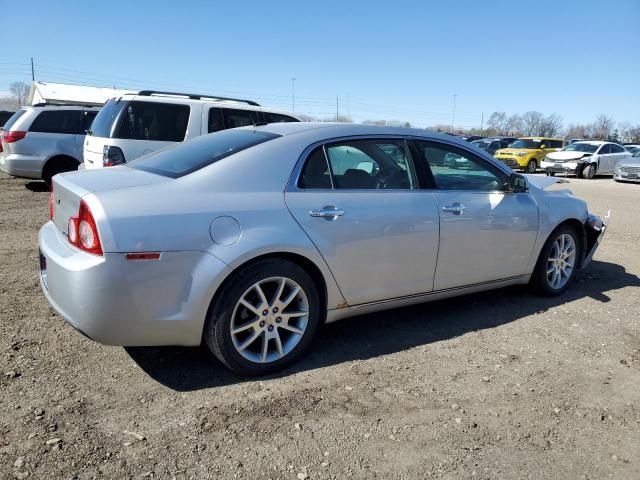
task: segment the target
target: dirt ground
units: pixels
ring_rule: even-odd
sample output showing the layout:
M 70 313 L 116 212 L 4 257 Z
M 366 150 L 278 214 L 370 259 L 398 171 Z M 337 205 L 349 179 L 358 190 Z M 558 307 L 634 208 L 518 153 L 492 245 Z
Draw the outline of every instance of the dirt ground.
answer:
M 228 372 L 203 348 L 121 348 L 98 345 L 78 334 L 50 309 L 40 290 L 37 254 L 37 230 L 48 219 L 48 192 L 38 183 L 0 176 L 0 477 L 49 479 L 132 478 L 360 479 L 429 478 L 640 478 L 640 185 L 616 184 L 610 178 L 572 181 L 570 188 L 598 215 L 612 209 L 611 226 L 594 261 L 565 295 L 554 299 L 541 298 L 519 287 L 355 318 L 327 326 L 320 333 L 308 358 L 276 377 L 245 379 Z

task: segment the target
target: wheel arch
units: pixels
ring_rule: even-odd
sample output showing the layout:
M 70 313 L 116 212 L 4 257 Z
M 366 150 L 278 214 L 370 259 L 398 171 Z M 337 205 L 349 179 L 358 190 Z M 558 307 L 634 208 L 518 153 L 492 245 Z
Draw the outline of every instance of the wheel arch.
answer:
M 47 159 L 43 165 L 41 173 L 41 176 L 44 178 L 45 173 L 57 163 L 59 162 L 70 161 L 74 162 L 79 166 L 81 162 L 73 156 L 66 154 L 55 154 Z
M 579 266 L 583 262 L 586 251 L 587 245 L 587 239 L 583 221 L 582 223 L 578 218 L 567 218 L 558 224 L 550 233 L 545 241 L 546 242 L 560 227 L 564 226 L 568 226 L 572 228 L 577 232 L 580 249 Z

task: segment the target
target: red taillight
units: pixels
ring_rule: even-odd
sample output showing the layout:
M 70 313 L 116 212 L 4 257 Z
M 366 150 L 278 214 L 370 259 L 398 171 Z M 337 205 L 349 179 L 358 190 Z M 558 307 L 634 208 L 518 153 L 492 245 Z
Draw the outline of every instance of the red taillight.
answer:
M 70 243 L 87 252 L 97 255 L 103 255 L 101 244 L 96 224 L 92 214 L 86 202 L 83 199 L 80 204 L 78 215 L 70 218 L 68 222 L 68 238 Z
M 51 185 L 49 201 L 49 206 L 50 220 L 53 220 L 54 214 L 54 201 L 53 182 Z
M 27 135 L 27 131 L 5 131 L 2 135 L 2 141 L 6 143 L 14 143 L 22 139 Z

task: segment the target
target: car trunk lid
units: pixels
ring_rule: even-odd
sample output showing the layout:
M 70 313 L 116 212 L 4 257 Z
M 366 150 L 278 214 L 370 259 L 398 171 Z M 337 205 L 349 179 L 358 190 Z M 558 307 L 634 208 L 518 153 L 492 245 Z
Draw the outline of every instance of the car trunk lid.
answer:
M 144 171 L 131 169 L 127 167 L 113 167 L 108 169 L 92 170 L 86 170 L 53 176 L 52 192 L 53 222 L 62 233 L 67 234 L 69 218 L 78 214 L 81 199 L 87 195 L 109 190 L 116 190 L 141 186 L 162 182 L 171 181 L 172 179 Z

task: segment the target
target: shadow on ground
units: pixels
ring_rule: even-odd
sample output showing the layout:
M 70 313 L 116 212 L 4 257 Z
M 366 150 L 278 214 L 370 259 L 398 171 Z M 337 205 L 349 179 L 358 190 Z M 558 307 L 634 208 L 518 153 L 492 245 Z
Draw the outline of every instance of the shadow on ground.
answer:
M 537 296 L 524 287 L 514 287 L 360 316 L 327 325 L 319 331 L 312 349 L 306 357 L 288 369 L 269 378 L 275 378 L 301 371 L 310 370 L 350 361 L 367 359 L 453 338 L 469 332 L 497 327 L 578 299 L 590 297 L 599 302 L 610 302 L 608 292 L 627 287 L 640 287 L 640 278 L 626 272 L 622 266 L 611 263 L 594 261 L 563 296 L 552 298 Z M 179 391 L 191 391 L 253 380 L 232 373 L 216 360 L 205 347 L 195 348 L 173 347 L 131 347 L 126 349 L 131 358 L 150 376 L 167 387 Z
M 25 184 L 25 187 L 29 190 L 33 192 L 48 192 L 51 190 L 50 189 L 44 181 L 30 181 Z

